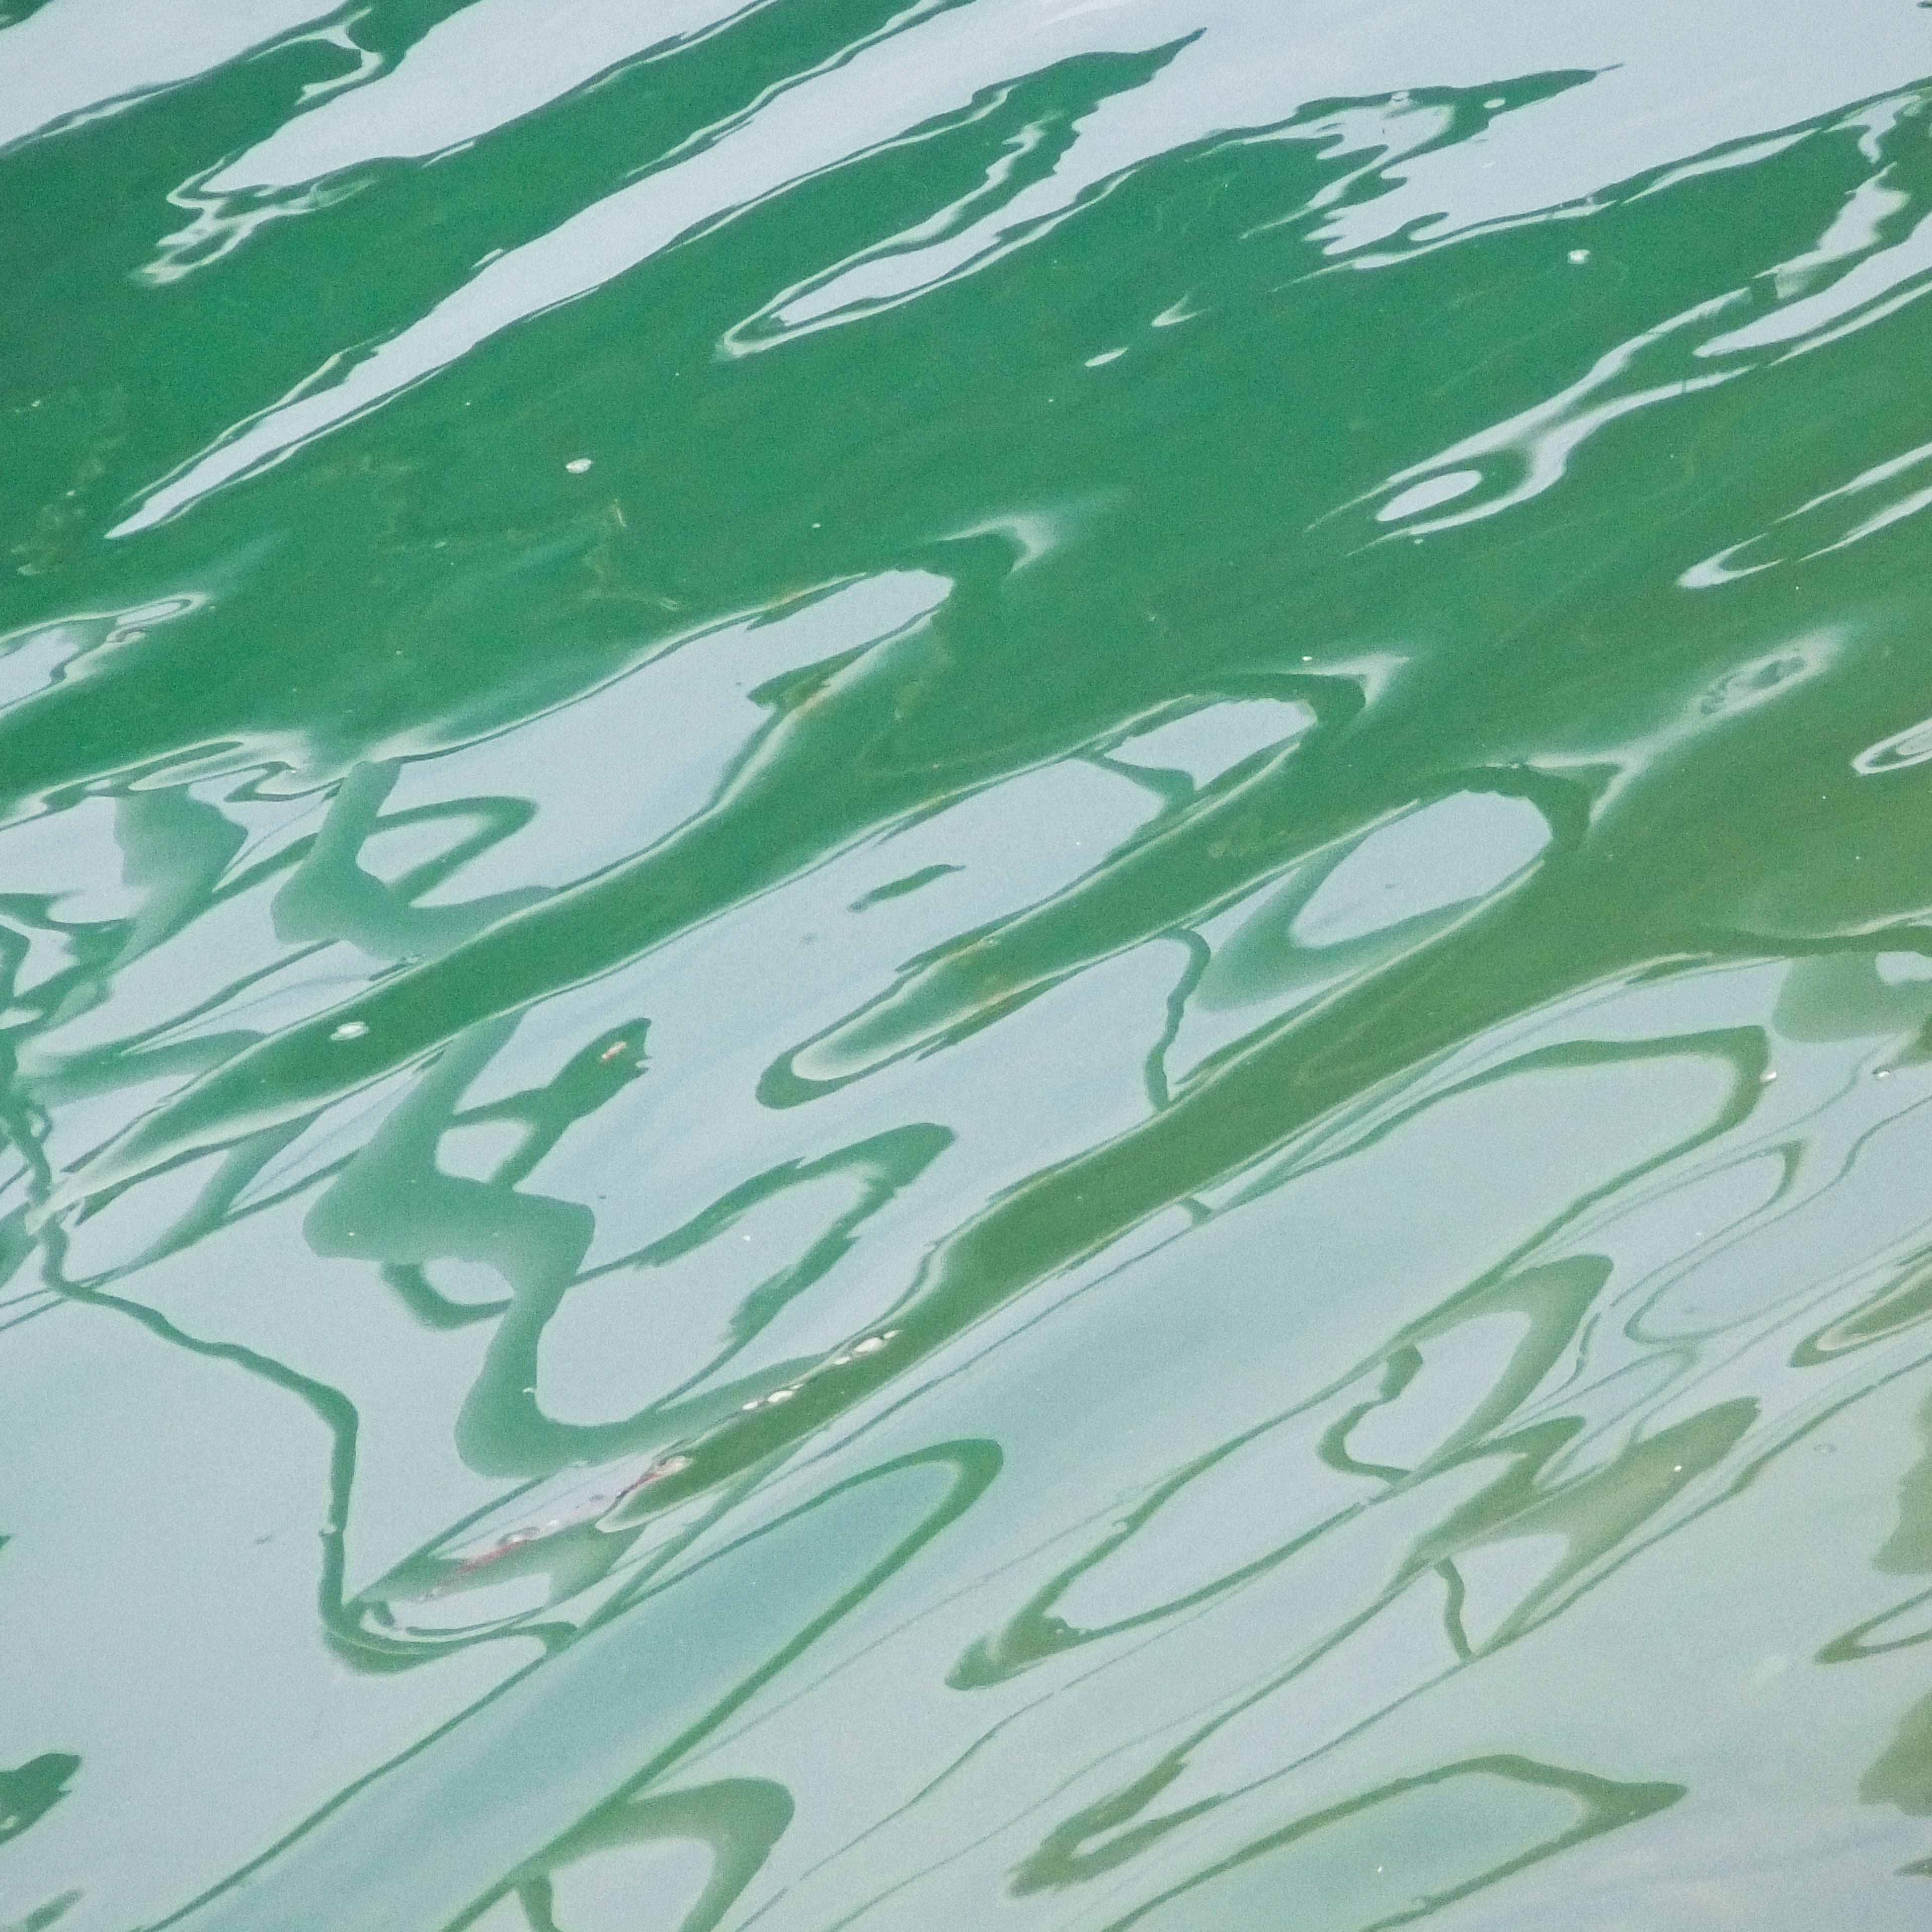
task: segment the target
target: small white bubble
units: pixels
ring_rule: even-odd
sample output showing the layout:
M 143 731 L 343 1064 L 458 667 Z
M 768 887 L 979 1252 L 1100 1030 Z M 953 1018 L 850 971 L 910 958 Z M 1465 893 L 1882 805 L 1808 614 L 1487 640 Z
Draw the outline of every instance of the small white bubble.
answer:
M 1571 265 L 1581 265 L 1588 261 L 1590 251 L 1586 249 L 1575 249 L 1568 251 L 1568 260 Z
M 1778 1077 L 1775 1070 L 1768 1070 L 1761 1073 L 1760 1078 L 1761 1084 L 1768 1084 L 1775 1081 Z
M 588 458 L 578 458 L 568 461 L 564 466 L 569 473 L 580 475 L 588 472 L 592 466 L 592 460 Z
M 791 1400 L 796 1391 L 788 1388 L 773 1390 L 766 1399 L 768 1404 L 776 1405 Z
M 339 1042 L 356 1040 L 366 1036 L 370 1032 L 368 1024 L 361 1022 L 352 1021 L 343 1023 L 333 1030 L 328 1037 L 332 1042 Z

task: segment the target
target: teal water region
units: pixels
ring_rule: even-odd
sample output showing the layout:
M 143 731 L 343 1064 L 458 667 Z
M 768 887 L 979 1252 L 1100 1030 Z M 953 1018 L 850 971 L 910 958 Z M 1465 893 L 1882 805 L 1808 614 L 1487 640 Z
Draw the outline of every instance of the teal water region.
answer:
M 1388 1932 L 1918 1931 L 1932 1905 L 1932 13 L 1906 0 L 4 0 L 0 33 L 0 1926 L 8 1932 Z

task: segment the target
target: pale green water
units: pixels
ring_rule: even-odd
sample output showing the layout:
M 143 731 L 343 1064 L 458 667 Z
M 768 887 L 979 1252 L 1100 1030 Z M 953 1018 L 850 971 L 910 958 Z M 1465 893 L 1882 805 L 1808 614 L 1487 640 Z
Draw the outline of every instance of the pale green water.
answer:
M 1906 1932 L 1932 1904 L 1932 13 L 1901 0 L 1308 5 L 1264 0 L 392 0 L 313 16 L 303 0 L 14 0 L 0 26 L 0 1927 L 194 1932 L 1366 1932 L 1425 1920 L 1442 1932 Z

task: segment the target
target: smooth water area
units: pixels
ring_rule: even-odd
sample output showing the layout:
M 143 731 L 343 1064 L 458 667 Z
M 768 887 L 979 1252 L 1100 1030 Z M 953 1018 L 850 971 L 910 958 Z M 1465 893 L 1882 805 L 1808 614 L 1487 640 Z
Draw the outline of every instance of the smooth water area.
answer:
M 8 0 L 0 63 L 0 1925 L 11 1932 L 1126 1932 L 1918 1931 L 1932 1903 L 1932 10 L 1894 0 Z

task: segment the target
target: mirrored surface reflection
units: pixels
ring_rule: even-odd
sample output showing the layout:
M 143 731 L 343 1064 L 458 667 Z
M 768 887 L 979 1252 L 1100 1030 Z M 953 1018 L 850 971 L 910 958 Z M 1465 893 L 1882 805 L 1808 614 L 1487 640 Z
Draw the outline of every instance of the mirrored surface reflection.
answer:
M 1297 1932 L 1918 1930 L 1932 1892 L 1932 681 L 1924 652 L 1932 417 L 1914 382 L 1932 319 L 1932 15 L 1904 0 L 1702 7 L 1228 0 L 776 0 L 232 6 L 0 0 L 0 206 L 19 272 L 0 286 L 0 1932 Z

